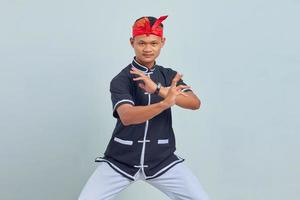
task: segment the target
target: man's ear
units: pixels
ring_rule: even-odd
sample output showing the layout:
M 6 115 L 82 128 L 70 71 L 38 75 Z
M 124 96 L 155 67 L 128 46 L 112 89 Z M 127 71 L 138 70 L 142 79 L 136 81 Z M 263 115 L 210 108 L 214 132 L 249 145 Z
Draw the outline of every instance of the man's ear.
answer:
M 165 44 L 166 38 L 164 36 L 161 41 L 162 41 L 162 48 Z
M 135 39 L 131 37 L 130 39 L 130 43 L 133 48 L 133 46 L 134 40 Z

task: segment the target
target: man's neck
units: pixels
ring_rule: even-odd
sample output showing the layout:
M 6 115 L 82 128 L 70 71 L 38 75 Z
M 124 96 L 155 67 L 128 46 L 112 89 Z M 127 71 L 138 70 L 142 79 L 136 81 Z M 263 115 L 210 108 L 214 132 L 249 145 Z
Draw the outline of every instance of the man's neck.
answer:
M 136 58 L 135 59 L 139 64 L 148 68 L 148 69 L 152 69 L 154 67 L 155 63 L 155 61 L 151 62 L 152 63 L 147 63 L 143 62 Z

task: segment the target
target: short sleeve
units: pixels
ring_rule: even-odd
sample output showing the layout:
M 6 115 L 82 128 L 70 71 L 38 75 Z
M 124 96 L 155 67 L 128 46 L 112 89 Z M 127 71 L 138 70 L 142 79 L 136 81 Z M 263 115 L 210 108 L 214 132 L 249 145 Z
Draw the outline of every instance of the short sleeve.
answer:
M 117 112 L 117 109 L 120 105 L 125 104 L 130 104 L 135 105 L 132 94 L 132 84 L 128 76 L 119 74 L 118 76 L 117 76 L 111 81 L 110 86 L 111 97 L 113 109 L 113 115 L 115 118 L 119 118 L 119 116 Z
M 167 86 L 170 86 L 174 77 L 175 77 L 177 73 L 178 72 L 170 68 L 167 68 L 167 77 L 168 81 L 167 82 Z M 180 85 L 188 85 L 181 79 L 177 82 L 177 86 Z M 186 89 L 182 89 L 182 93 L 183 92 L 193 91 L 189 88 L 184 88 Z

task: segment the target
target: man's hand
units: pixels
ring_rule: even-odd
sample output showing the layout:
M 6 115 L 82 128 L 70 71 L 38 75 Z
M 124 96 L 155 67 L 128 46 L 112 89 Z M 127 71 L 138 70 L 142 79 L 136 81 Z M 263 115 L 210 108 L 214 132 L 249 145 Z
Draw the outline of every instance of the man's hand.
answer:
M 156 83 L 152 81 L 150 77 L 144 74 L 144 73 L 133 67 L 132 66 L 130 73 L 133 74 L 137 75 L 138 76 L 137 78 L 133 78 L 134 81 L 141 81 L 144 83 L 139 83 L 138 86 L 144 90 L 144 91 L 152 94 L 153 93 L 154 93 L 157 87 L 157 85 Z
M 182 78 L 182 75 L 178 73 L 177 73 L 175 77 L 173 78 L 172 83 L 165 98 L 162 103 L 166 104 L 169 108 L 170 107 L 176 104 L 176 98 L 178 95 L 189 96 L 180 90 L 187 88 L 191 88 L 189 87 L 191 86 L 183 85 L 176 86 L 178 81 Z

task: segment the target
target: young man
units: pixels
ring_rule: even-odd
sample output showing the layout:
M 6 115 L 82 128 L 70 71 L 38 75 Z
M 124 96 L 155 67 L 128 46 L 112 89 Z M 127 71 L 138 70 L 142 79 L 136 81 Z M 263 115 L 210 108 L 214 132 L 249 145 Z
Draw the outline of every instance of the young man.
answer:
M 165 39 L 163 36 L 163 22 L 168 16 L 163 16 L 158 19 L 151 17 L 143 17 L 135 21 L 132 30 L 132 38 L 130 38 L 130 42 L 135 52 L 135 56 L 131 64 L 126 67 L 116 76 L 112 80 L 110 86 L 111 97 L 113 106 L 113 115 L 117 120 L 113 134 L 105 153 L 105 156 L 96 158 L 96 162 L 100 162 L 100 164 L 86 184 L 80 195 L 79 200 L 109 200 L 114 198 L 118 193 L 137 180 L 142 180 L 152 185 L 167 195 L 170 199 L 183 200 L 207 200 L 208 198 L 197 179 L 183 162 L 184 160 L 174 154 L 175 150 L 175 138 L 172 127 L 171 107 L 175 105 L 188 109 L 197 110 L 200 106 L 200 100 L 182 80 L 182 76 L 170 68 L 165 68 L 156 64 L 156 59 L 165 43 Z

